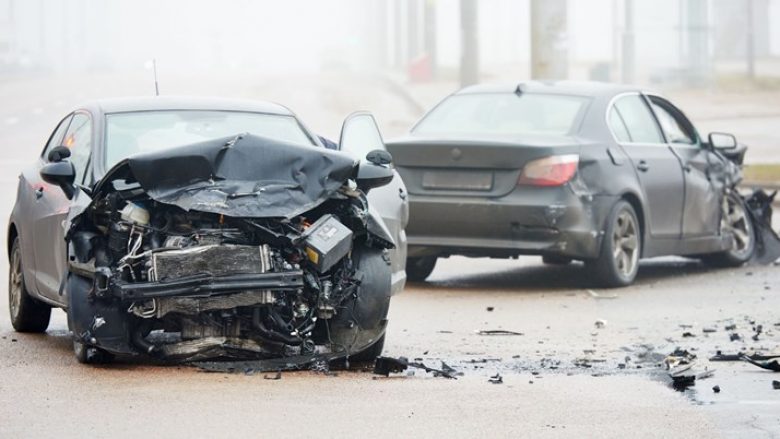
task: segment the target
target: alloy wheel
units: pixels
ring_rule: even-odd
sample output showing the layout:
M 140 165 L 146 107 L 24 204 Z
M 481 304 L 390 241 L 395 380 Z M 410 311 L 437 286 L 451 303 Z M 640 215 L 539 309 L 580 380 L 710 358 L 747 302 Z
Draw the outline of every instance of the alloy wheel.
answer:
M 19 311 L 21 306 L 21 302 L 23 293 L 23 284 L 21 268 L 21 255 L 17 246 L 12 253 L 9 277 L 9 306 L 11 318 L 15 320 L 18 316 Z
M 635 219 L 629 212 L 624 210 L 617 216 L 612 238 L 613 240 L 613 257 L 617 270 L 622 276 L 629 277 L 634 271 L 638 263 L 639 255 L 639 237 L 637 224 Z
M 725 196 L 723 202 L 722 231 L 730 233 L 734 236 L 734 247 L 732 250 L 735 256 L 741 257 L 750 251 L 753 239 L 751 225 L 743 204 L 733 196 Z

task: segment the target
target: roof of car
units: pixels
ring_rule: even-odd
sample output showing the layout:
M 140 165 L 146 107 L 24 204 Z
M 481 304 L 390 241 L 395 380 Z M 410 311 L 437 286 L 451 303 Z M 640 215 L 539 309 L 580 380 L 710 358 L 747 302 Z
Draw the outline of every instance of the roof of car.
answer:
M 560 81 L 529 81 L 516 83 L 492 84 L 482 84 L 465 87 L 454 94 L 493 93 L 510 93 L 518 90 L 530 93 L 540 93 L 574 95 L 594 97 L 607 97 L 626 92 L 639 92 L 643 90 L 637 86 L 590 81 Z
M 84 108 L 93 108 L 103 113 L 108 113 L 159 110 L 205 110 L 228 111 L 243 111 L 285 115 L 294 115 L 291 111 L 283 106 L 272 102 L 236 99 L 201 97 L 161 96 L 152 96 L 150 97 L 138 97 L 116 98 L 96 100 L 85 105 Z

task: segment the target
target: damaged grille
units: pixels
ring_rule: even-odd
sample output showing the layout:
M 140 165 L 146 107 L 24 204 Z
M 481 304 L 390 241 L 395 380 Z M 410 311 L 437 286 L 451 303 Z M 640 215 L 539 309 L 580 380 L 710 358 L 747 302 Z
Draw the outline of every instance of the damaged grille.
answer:
M 209 245 L 157 252 L 152 254 L 152 269 L 150 278 L 154 281 L 162 281 L 187 277 L 196 275 L 209 274 L 215 277 L 238 274 L 256 274 L 269 272 L 271 268 L 270 250 L 268 245 L 255 246 L 235 245 Z

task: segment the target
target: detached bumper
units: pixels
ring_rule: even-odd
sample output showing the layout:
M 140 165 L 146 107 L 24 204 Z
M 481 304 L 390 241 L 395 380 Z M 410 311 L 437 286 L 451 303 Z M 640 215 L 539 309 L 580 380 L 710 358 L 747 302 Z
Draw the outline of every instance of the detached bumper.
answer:
M 216 277 L 208 275 L 193 276 L 169 281 L 138 283 L 112 283 L 109 288 L 112 295 L 122 300 L 134 300 L 180 296 L 195 297 L 209 297 L 215 295 L 247 291 L 278 290 L 295 290 L 303 287 L 303 271 L 297 270 L 278 273 L 245 274 Z
M 423 196 L 410 196 L 410 221 L 407 229 L 409 245 L 409 256 L 414 257 L 430 255 L 456 255 L 505 257 L 523 254 L 540 255 L 557 255 L 575 258 L 594 258 L 599 254 L 605 219 L 617 198 L 612 196 L 577 196 L 567 187 L 557 188 L 519 188 L 505 197 L 498 198 Z

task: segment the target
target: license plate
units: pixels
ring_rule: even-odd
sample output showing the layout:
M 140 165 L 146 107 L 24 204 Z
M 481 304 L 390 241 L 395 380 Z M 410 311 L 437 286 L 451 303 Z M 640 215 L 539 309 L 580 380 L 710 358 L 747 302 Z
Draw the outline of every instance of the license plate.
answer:
M 422 184 L 423 188 L 428 189 L 468 190 L 475 191 L 487 191 L 492 189 L 493 183 L 493 174 L 489 172 L 459 171 L 429 171 L 424 173 Z

